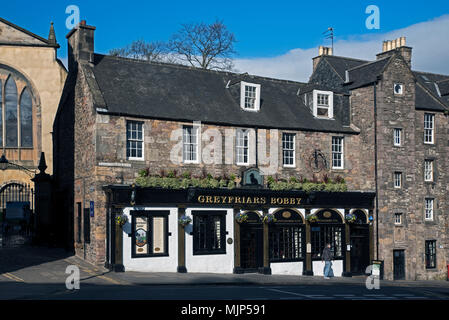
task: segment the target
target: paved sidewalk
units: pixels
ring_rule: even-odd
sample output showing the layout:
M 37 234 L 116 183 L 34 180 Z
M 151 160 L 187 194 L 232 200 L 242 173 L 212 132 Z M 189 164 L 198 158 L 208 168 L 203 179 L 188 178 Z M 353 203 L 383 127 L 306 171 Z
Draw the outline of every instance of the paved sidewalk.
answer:
M 274 285 L 355 285 L 365 286 L 368 276 L 336 277 L 329 279 L 325 279 L 321 276 L 305 276 L 283 275 L 265 275 L 256 273 L 236 274 L 193 273 L 145 272 L 128 271 L 124 272 L 109 272 L 106 268 L 101 268 L 104 272 L 108 272 L 108 277 L 116 280 L 121 283 L 129 285 Z M 449 289 L 449 281 L 444 281 L 432 280 L 402 281 L 380 280 L 380 286 L 411 287 L 439 287 Z M 74 255 L 71 259 L 78 264 L 82 265 L 90 265 L 89 263 Z
M 198 273 L 188 273 L 184 274 L 174 273 L 157 273 L 135 272 L 129 271 L 122 273 L 115 273 L 108 275 L 114 279 L 135 285 L 173 285 L 177 284 L 188 285 L 234 285 L 238 284 L 251 285 L 326 285 L 356 285 L 365 286 L 367 276 L 341 277 L 337 277 L 330 279 L 325 279 L 321 276 L 303 276 L 281 275 L 245 274 L 220 274 Z M 440 287 L 449 289 L 449 281 L 396 281 L 380 280 L 380 286 L 427 287 Z
M 66 277 L 65 270 L 66 266 L 73 264 L 77 265 L 88 274 L 118 285 L 134 285 L 138 286 L 159 285 L 274 285 L 356 285 L 365 286 L 367 276 L 337 277 L 327 280 L 320 276 L 265 275 L 261 274 L 222 274 L 200 273 L 169 273 L 137 272 L 129 271 L 117 273 L 100 266 L 95 266 L 76 256 L 71 255 L 63 249 L 25 246 L 20 248 L 0 248 L 0 273 L 7 273 L 16 272 L 24 275 L 37 282 L 45 280 L 41 277 L 54 269 L 54 282 Z M 398 281 L 380 280 L 380 286 L 429 287 L 449 289 L 449 281 Z M 35 280 L 31 278 L 34 273 L 41 275 Z

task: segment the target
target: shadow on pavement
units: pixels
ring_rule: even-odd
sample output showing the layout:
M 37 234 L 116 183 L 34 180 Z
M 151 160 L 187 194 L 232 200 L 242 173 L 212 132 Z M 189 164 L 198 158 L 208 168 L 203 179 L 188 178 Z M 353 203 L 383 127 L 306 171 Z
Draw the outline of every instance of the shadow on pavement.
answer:
M 60 248 L 53 248 L 25 245 L 12 247 L 0 247 L 0 273 L 11 272 L 21 269 L 50 262 L 57 260 L 64 259 L 68 257 L 73 256 L 73 252 Z

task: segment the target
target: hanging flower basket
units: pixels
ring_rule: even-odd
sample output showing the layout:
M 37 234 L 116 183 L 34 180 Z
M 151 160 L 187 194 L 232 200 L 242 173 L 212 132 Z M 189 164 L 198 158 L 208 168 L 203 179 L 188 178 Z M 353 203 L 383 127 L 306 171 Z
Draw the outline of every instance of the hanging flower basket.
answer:
M 318 221 L 318 217 L 315 215 L 311 215 L 311 214 L 307 216 L 306 219 L 309 223 L 314 223 Z
M 350 223 L 354 223 L 356 220 L 356 216 L 353 214 L 347 214 L 345 217 L 346 222 Z
M 263 222 L 268 224 L 271 223 L 276 222 L 277 220 L 273 214 L 270 213 L 266 215 L 263 218 Z
M 119 215 L 115 217 L 115 221 L 117 226 L 123 227 L 123 226 L 128 220 L 126 215 Z
M 249 216 L 245 213 L 237 213 L 235 216 L 235 220 L 239 223 L 243 223 L 247 221 L 248 217 Z
M 184 216 L 180 217 L 178 221 L 181 226 L 184 227 L 191 223 L 192 221 L 191 217 L 183 215 Z

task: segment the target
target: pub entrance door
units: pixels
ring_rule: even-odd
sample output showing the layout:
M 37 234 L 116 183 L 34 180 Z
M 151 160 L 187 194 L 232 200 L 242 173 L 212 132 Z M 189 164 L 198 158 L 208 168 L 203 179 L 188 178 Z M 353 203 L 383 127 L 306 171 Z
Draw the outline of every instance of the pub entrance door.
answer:
M 369 225 L 363 225 L 351 225 L 350 230 L 350 242 L 351 248 L 350 253 L 351 269 L 351 273 L 357 275 L 357 274 L 361 275 L 365 273 L 366 269 L 370 264 L 369 257 Z
M 393 250 L 393 259 L 394 257 L 393 266 L 394 280 L 404 280 L 405 278 L 405 255 L 404 250 Z
M 240 229 L 240 251 L 241 267 L 243 271 L 248 273 L 253 272 L 258 272 L 259 268 L 263 268 L 263 226 L 260 219 L 256 213 L 248 213 L 248 221 L 241 224 Z

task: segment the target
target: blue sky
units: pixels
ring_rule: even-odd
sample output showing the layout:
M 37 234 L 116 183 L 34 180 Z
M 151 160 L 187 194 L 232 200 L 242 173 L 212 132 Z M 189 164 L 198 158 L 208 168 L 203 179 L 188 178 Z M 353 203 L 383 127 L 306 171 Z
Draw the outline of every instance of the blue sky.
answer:
M 69 32 L 64 24 L 68 16 L 65 12 L 67 5 L 76 5 L 80 8 L 81 18 L 87 20 L 87 24 L 96 26 L 95 50 L 99 53 L 107 53 L 111 48 L 123 46 L 135 39 L 144 39 L 148 41 L 168 40 L 171 34 L 177 31 L 182 23 L 203 21 L 212 23 L 216 18 L 221 19 L 237 37 L 236 49 L 239 54 L 236 58 L 248 62 L 258 61 L 260 59 L 276 59 L 298 50 L 306 50 L 322 45 L 330 45 L 329 40 L 325 40 L 322 33 L 330 26 L 334 27 L 336 35 L 336 53 L 340 49 L 339 44 L 350 43 L 361 43 L 378 39 L 421 23 L 430 23 L 436 18 L 449 14 L 449 1 L 386 1 L 382 0 L 368 1 L 250 1 L 164 1 L 96 1 L 72 0 L 70 1 L 2 1 L 0 16 L 43 37 L 47 37 L 50 21 L 54 21 L 58 41 L 61 47 L 57 55 L 63 59 L 67 56 L 65 35 Z M 368 16 L 365 12 L 366 6 L 373 4 L 380 8 L 380 30 L 368 30 L 365 26 L 365 21 Z M 447 31 L 442 30 L 440 35 L 447 43 Z M 374 57 L 376 52 L 371 52 L 369 57 Z M 262 73 L 252 69 L 252 73 Z

